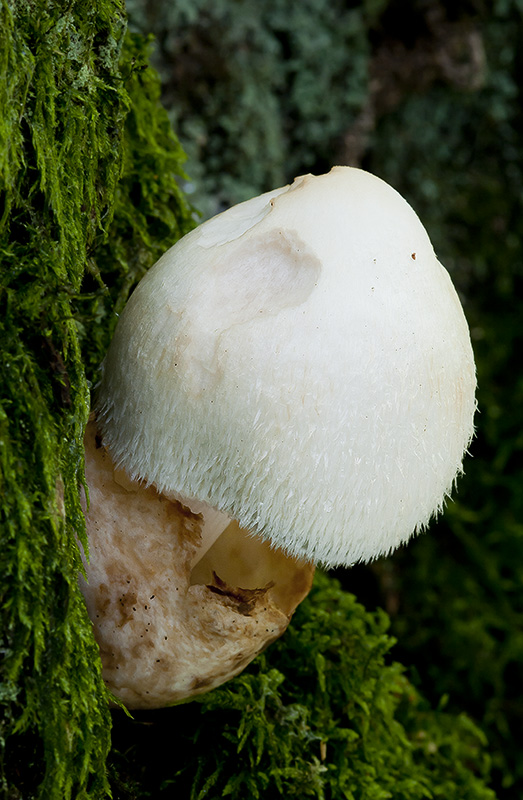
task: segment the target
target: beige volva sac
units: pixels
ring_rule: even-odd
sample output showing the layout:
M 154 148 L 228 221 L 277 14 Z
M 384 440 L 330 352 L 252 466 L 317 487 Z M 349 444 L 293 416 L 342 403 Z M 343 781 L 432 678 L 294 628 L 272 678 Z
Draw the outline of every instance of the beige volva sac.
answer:
M 120 319 L 104 364 L 95 413 L 86 437 L 90 556 L 84 593 L 100 647 L 107 685 L 131 708 L 167 705 L 218 685 L 239 672 L 259 651 L 284 631 L 293 612 L 310 587 L 314 563 L 345 565 L 387 554 L 426 526 L 450 493 L 472 436 L 475 405 L 475 368 L 466 319 L 450 278 L 436 257 L 425 230 L 409 205 L 385 182 L 361 170 L 337 166 L 328 175 L 299 177 L 294 183 L 231 208 L 188 234 L 165 254 L 138 285 Z
M 97 437 L 95 424 L 90 422 L 86 436 L 86 478 L 89 488 L 90 506 L 87 518 L 91 558 L 88 567 L 88 583 L 82 586 L 101 653 L 104 679 L 111 690 L 129 708 L 161 707 L 211 689 L 237 674 L 262 650 L 285 631 L 295 606 L 309 593 L 314 567 L 293 559 L 259 539 L 248 537 L 231 521 L 213 547 L 202 559 L 202 515 L 146 486 L 131 481 L 114 467 L 111 458 Z

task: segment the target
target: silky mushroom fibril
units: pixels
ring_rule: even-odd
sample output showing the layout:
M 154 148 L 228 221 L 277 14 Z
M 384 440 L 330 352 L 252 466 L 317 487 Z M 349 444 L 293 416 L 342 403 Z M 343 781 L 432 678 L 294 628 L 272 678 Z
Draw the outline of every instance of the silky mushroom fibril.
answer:
M 209 513 L 210 543 L 230 520 L 293 556 L 331 566 L 371 559 L 391 551 L 427 525 L 451 491 L 473 433 L 476 379 L 468 326 L 449 275 L 437 259 L 425 229 L 408 203 L 384 181 L 359 169 L 338 166 L 325 175 L 298 177 L 294 183 L 237 205 L 201 225 L 173 246 L 142 279 L 122 314 L 104 364 L 97 405 L 99 429 L 113 460 L 130 475 Z M 224 519 L 214 526 L 217 511 Z

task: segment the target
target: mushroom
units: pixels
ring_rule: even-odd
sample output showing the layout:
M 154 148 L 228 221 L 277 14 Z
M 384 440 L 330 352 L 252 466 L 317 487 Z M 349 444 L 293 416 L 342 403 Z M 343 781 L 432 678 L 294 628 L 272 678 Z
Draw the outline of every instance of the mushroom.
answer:
M 239 672 L 261 650 L 284 631 L 295 608 L 310 589 L 314 564 L 347 565 L 388 554 L 426 526 L 451 492 L 473 433 L 476 372 L 466 319 L 449 275 L 437 260 L 425 229 L 407 202 L 382 180 L 356 168 L 335 167 L 327 175 L 298 177 L 292 184 L 239 204 L 199 226 L 166 252 L 138 285 L 121 316 L 104 363 L 94 419 L 86 434 L 86 476 L 90 497 L 87 520 L 91 554 L 83 589 L 100 647 L 106 680 L 112 692 L 131 708 L 163 706 L 216 686 Z

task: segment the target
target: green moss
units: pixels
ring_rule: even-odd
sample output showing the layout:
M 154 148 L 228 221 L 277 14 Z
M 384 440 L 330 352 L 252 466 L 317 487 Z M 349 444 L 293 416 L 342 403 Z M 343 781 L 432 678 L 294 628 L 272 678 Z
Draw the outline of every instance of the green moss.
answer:
M 137 34 L 128 33 L 123 48 L 121 72 L 128 98 L 122 137 L 122 169 L 115 193 L 109 236 L 100 241 L 88 261 L 82 294 L 75 299 L 75 319 L 79 332 L 88 377 L 93 384 L 96 380 L 97 371 L 108 346 L 119 314 L 122 310 L 131 291 L 147 270 L 177 239 L 194 227 L 196 216 L 179 187 L 179 180 L 186 178 L 182 168 L 185 156 L 160 101 L 161 86 L 158 76 L 148 63 L 152 41 Z
M 389 651 L 395 641 L 387 634 L 388 621 L 384 612 L 369 613 L 327 576 L 317 574 L 312 594 L 301 604 L 287 633 L 237 678 L 193 703 L 160 712 L 137 712 L 134 722 L 120 717 L 115 720 L 114 785 L 123 800 L 146 797 L 167 798 L 175 796 L 189 800 L 292 798 L 365 800 L 444 798 L 448 800 L 494 800 L 494 795 L 482 781 L 488 770 L 482 734 L 465 716 L 451 716 L 442 709 L 432 710 L 408 681 L 401 666 L 390 662 Z
M 159 105 L 155 80 L 145 68 L 146 50 L 143 40 L 133 40 L 122 50 L 126 21 L 121 3 L 114 0 L 69 3 L 37 1 L 3 2 L 1 6 L 0 63 L 2 67 L 0 137 L 0 345 L 2 372 L 0 391 L 0 474 L 1 700 L 2 791 L 9 798 L 40 796 L 46 800 L 105 796 L 108 789 L 104 763 L 110 746 L 110 719 L 98 652 L 76 580 L 81 564 L 78 542 L 86 543 L 80 498 L 83 458 L 83 430 L 89 410 L 88 384 L 81 355 L 79 309 L 86 306 L 84 272 L 99 259 L 104 265 L 114 252 L 104 244 L 111 225 L 120 271 L 134 275 L 153 254 L 156 241 L 177 237 L 190 218 L 174 179 L 182 156 Z M 83 350 L 92 363 L 100 358 L 101 340 L 93 317 Z M 130 204 L 126 197 L 132 173 L 144 199 Z M 152 216 L 164 227 L 161 237 L 156 228 L 143 233 Z M 147 259 L 131 255 L 148 247 Z M 127 227 L 125 245 L 120 243 L 124 223 Z

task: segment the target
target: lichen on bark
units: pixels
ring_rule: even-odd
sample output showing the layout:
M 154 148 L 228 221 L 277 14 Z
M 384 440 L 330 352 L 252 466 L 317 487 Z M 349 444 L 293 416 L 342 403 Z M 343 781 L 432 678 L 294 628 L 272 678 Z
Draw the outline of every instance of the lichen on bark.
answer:
M 176 181 L 183 155 L 158 102 L 158 82 L 147 67 L 147 44 L 141 37 L 126 38 L 126 18 L 120 0 L 50 3 L 45 0 L 2 0 L 0 7 L 0 107 L 0 345 L 2 377 L 0 384 L 0 531 L 1 677 L 0 694 L 1 789 L 6 797 L 104 797 L 108 789 L 104 764 L 110 745 L 110 718 L 96 645 L 77 582 L 81 562 L 78 542 L 86 546 L 80 493 L 83 477 L 83 430 L 89 413 L 89 387 L 85 364 L 92 373 L 104 347 L 115 303 L 123 302 L 132 285 L 168 238 L 170 243 L 193 223 Z M 113 270 L 113 295 L 105 288 L 104 279 Z

